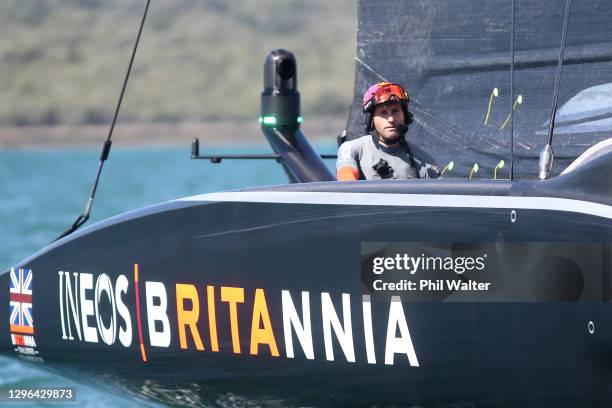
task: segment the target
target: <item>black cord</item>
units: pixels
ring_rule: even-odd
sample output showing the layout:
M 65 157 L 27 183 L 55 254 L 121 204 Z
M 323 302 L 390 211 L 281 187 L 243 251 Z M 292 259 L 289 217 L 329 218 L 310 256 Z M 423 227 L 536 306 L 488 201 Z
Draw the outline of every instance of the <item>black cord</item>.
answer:
M 146 18 L 150 3 L 150 0 L 147 0 L 146 4 L 137 36 L 132 52 L 130 60 L 118 101 L 115 110 L 111 126 L 101 152 L 99 165 L 93 185 L 92 190 L 87 202 L 83 213 L 77 217 L 74 223 L 55 240 L 59 240 L 75 231 L 89 219 L 91 209 L 96 192 L 99 180 L 104 163 L 108 158 L 112 143 L 112 136 L 118 115 L 127 85 L 133 64 L 143 28 Z

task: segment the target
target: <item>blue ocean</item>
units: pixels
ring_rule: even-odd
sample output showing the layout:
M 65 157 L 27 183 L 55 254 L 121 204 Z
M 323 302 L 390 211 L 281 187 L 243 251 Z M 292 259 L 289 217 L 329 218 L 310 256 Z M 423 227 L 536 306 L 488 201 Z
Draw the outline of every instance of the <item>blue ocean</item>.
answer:
M 73 223 L 83 209 L 91 190 L 99 159 L 99 149 L 56 148 L 50 149 L 0 150 L 0 271 L 4 271 L 48 244 Z M 189 146 L 182 148 L 133 148 L 113 149 L 102 173 L 89 224 L 132 209 L 181 197 L 223 190 L 288 183 L 281 166 L 273 160 L 227 160 L 217 165 L 205 160 L 190 160 Z M 28 407 L 44 406 L 129 407 L 134 405 L 133 401 L 97 390 L 25 365 L 16 360 L 0 357 L 0 389 L 11 387 L 75 387 L 77 403 L 51 403 L 43 404 L 27 403 Z M 270 153 L 269 146 L 253 145 L 237 150 L 231 147 L 202 148 L 201 153 Z M 318 147 L 321 153 L 334 153 L 333 144 Z M 327 161 L 331 169 L 334 164 L 333 160 Z

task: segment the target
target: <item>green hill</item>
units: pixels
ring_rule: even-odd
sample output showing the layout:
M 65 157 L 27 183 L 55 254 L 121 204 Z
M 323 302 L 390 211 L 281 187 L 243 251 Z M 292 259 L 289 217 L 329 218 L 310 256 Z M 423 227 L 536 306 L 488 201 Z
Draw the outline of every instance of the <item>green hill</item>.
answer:
M 120 117 L 125 122 L 168 122 L 225 118 L 257 120 L 262 81 L 262 64 L 266 53 L 275 48 L 285 48 L 294 52 L 298 60 L 299 85 L 302 96 L 302 109 L 305 116 L 345 112 L 351 101 L 353 89 L 356 9 L 353 1 L 302 0 L 245 0 L 235 1 L 213 0 L 152 1 Z M 0 126 L 106 123 L 112 115 L 145 2 L 129 0 L 66 0 L 62 1 L 30 0 L 3 0 L 0 4 Z

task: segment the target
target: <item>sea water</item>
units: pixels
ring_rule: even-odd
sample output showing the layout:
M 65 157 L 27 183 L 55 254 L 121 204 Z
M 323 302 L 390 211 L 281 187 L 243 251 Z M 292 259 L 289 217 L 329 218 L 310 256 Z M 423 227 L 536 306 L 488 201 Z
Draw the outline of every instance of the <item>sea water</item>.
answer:
M 0 271 L 4 271 L 48 244 L 73 223 L 83 209 L 91 190 L 99 161 L 99 149 L 0 150 Z M 273 160 L 225 160 L 219 164 L 213 164 L 206 160 L 190 160 L 190 149 L 184 148 L 114 148 L 104 167 L 96 195 L 89 224 L 132 209 L 181 197 L 216 191 L 287 183 L 287 178 L 281 166 Z M 28 367 L 13 359 L 0 357 L 0 388 L 14 387 L 76 387 L 77 403 L 52 403 L 53 407 L 72 407 L 76 405 L 90 407 L 132 407 L 133 401 L 88 387 L 38 369 Z M 202 149 L 202 153 L 270 153 L 270 147 L 254 145 L 237 150 L 231 146 Z M 321 153 L 334 152 L 333 144 L 318 146 Z M 27 404 L 28 407 L 46 406 L 50 404 Z M 326 160 L 329 167 L 333 168 L 334 160 Z

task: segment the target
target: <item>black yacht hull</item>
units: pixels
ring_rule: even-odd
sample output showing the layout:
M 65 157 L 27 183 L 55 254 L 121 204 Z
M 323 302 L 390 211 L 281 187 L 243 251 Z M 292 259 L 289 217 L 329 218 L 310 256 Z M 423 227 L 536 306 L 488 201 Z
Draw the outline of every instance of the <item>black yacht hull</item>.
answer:
M 0 276 L 3 300 L 30 302 L 32 333 L 21 333 L 16 325 L 0 333 L 3 352 L 77 380 L 172 404 L 228 406 L 237 401 L 262 405 L 301 406 L 455 406 L 461 402 L 485 407 L 607 406 L 611 403 L 612 331 L 609 300 L 612 229 L 612 206 L 557 197 L 516 196 L 507 181 L 476 184 L 471 195 L 452 195 L 453 182 L 439 182 L 448 195 L 424 194 L 425 183 L 363 183 L 378 191 L 370 193 L 358 183 L 335 184 L 347 191 L 327 192 L 326 183 L 206 195 L 161 204 L 119 216 L 85 229 L 55 243 L 12 269 L 15 277 L 31 274 L 30 298 L 16 297 L 9 291 L 11 271 Z M 362 270 L 362 243 L 371 242 L 467 243 L 477 249 L 481 243 L 495 243 L 498 250 L 526 240 L 550 246 L 560 242 L 601 245 L 602 276 L 581 276 L 586 289 L 590 280 L 600 283 L 601 293 L 561 302 L 535 298 L 530 301 L 453 301 L 449 297 L 424 301 L 368 296 Z M 530 278 L 521 277 L 526 292 L 530 292 Z M 393 193 L 395 188 L 408 186 L 406 194 Z M 6 306 L 0 319 L 12 319 Z

